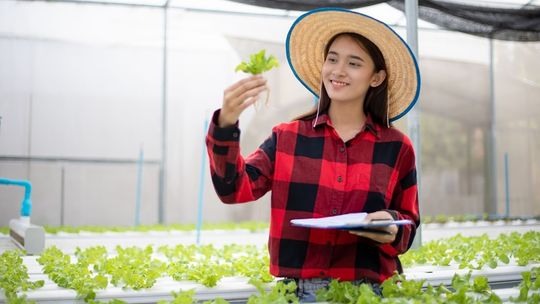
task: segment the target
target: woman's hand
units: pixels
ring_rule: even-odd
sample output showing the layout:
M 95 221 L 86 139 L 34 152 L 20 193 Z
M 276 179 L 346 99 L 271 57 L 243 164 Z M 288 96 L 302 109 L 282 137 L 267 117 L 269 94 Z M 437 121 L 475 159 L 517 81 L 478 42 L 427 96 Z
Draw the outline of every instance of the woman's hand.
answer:
M 368 238 L 380 243 L 384 244 L 393 242 L 395 240 L 398 229 L 397 225 L 388 225 L 390 226 L 374 227 L 369 229 L 374 229 L 382 231 L 381 233 L 365 231 L 358 231 L 360 230 L 352 231 L 348 231 L 352 234 Z M 394 220 L 391 214 L 385 211 L 377 211 L 372 213 L 368 213 L 365 218 L 366 223 L 367 222 L 381 220 Z
M 234 125 L 238 120 L 241 113 L 258 99 L 260 93 L 266 89 L 266 79 L 259 75 L 255 75 L 241 80 L 237 82 L 225 90 L 224 93 L 223 104 L 219 116 L 218 123 L 220 127 L 226 127 Z

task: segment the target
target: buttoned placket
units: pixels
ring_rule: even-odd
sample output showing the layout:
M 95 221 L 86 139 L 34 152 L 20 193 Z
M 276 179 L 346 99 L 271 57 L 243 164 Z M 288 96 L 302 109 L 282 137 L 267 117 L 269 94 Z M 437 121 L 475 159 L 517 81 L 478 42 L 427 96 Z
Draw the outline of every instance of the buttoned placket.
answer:
M 341 210 L 343 205 L 345 186 L 346 186 L 347 178 L 348 157 L 347 153 L 346 144 L 340 139 L 336 140 L 337 147 L 336 160 L 336 179 L 334 200 L 332 203 L 331 215 L 336 215 L 341 214 Z
M 347 174 L 347 164 L 348 160 L 347 149 L 346 144 L 339 138 L 333 138 L 334 143 L 336 146 L 336 162 L 337 166 L 335 175 L 336 181 L 335 190 L 332 196 L 332 202 L 330 205 L 330 211 L 329 209 L 330 216 L 333 216 L 341 214 L 343 204 L 345 187 L 347 180 L 346 178 Z M 336 231 L 329 230 L 328 233 L 332 236 L 328 238 L 333 241 L 328 241 L 326 244 L 328 248 L 327 269 L 330 268 L 330 261 L 333 254 L 333 246 L 337 235 Z M 321 271 L 320 275 L 324 277 L 329 272 Z

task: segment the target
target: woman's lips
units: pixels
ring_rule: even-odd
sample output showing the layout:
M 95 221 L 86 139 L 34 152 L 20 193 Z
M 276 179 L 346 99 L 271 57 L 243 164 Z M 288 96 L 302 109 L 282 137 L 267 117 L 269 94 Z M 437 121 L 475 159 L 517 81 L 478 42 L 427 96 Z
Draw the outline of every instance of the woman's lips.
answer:
M 348 85 L 348 83 L 341 81 L 336 80 L 332 80 L 330 81 L 333 86 L 337 88 L 339 88 L 344 87 Z

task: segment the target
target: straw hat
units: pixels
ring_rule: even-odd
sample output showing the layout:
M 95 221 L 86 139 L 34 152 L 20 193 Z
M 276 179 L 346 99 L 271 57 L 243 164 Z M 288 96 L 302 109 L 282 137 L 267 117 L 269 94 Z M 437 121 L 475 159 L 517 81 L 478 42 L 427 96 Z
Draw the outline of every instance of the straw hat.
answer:
M 324 60 L 324 49 L 331 38 L 340 33 L 349 32 L 357 33 L 372 41 L 379 48 L 383 55 L 386 63 L 388 82 L 389 120 L 393 121 L 402 117 L 413 107 L 418 98 L 420 87 L 420 74 L 416 59 L 406 43 L 386 24 L 371 17 L 345 9 L 335 8 L 320 8 L 306 13 L 299 17 L 290 28 L 286 42 L 287 59 L 294 74 L 309 91 L 318 97 L 321 90 L 321 71 Z

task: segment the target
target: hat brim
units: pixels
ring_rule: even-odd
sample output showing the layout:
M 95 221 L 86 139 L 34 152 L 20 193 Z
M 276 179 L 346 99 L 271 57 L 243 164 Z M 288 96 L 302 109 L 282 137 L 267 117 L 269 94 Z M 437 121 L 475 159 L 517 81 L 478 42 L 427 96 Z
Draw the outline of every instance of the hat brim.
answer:
M 416 58 L 408 46 L 399 35 L 383 22 L 363 14 L 340 8 L 320 8 L 306 13 L 300 16 L 291 27 L 287 35 L 286 46 L 287 60 L 295 76 L 311 93 L 318 97 L 321 90 L 321 71 L 324 60 L 324 50 L 331 38 L 340 33 L 352 32 L 360 34 L 374 43 L 380 50 L 385 60 L 388 84 L 389 118 L 392 122 L 402 117 L 413 107 L 418 98 L 420 90 L 420 74 Z

